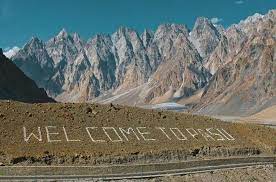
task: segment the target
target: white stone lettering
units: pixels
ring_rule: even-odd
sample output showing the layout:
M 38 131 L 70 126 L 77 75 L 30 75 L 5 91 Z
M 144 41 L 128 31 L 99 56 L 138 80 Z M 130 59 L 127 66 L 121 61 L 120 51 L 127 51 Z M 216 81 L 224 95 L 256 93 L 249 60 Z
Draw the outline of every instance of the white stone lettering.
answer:
M 170 128 L 171 132 L 175 135 L 178 140 L 187 140 L 187 137 L 181 132 L 179 128 Z M 181 136 L 178 135 L 179 133 L 180 135 Z
M 84 127 L 75 131 L 71 129 L 66 126 L 46 126 L 33 128 L 31 129 L 23 125 L 23 142 L 29 143 L 32 142 L 42 142 L 42 141 L 50 143 L 61 142 L 82 142 L 91 141 L 96 143 L 113 142 L 128 142 L 147 141 L 145 142 L 153 141 L 166 142 L 175 140 L 178 141 L 196 142 L 204 140 L 204 141 L 209 142 L 215 141 L 218 142 L 235 141 L 235 137 L 222 128 L 186 128 L 168 127 L 168 128 L 160 126 L 156 127 L 92 127 Z M 76 134 L 78 133 L 84 134 L 81 136 Z
M 156 128 L 161 130 L 164 135 L 170 140 L 171 140 L 171 139 L 167 133 L 165 132 L 166 128 L 162 127 L 156 127 Z
M 97 127 L 86 127 L 86 130 L 90 138 L 93 142 L 100 142 L 98 143 L 107 142 L 104 140 L 97 140 L 93 138 L 90 132 L 90 130 L 93 130 L 99 128 Z
M 67 132 L 64 126 L 63 128 L 64 134 L 67 142 L 80 142 L 80 140 L 76 139 L 69 139 Z
M 53 142 L 61 142 L 61 140 L 58 140 L 56 139 L 57 140 L 51 139 L 52 134 L 53 135 L 59 135 L 59 133 L 57 132 L 52 132 L 48 131 L 51 129 L 55 129 L 58 127 L 54 126 L 46 126 L 45 128 L 48 142 L 50 143 Z
M 114 127 L 103 127 L 103 130 L 106 135 L 109 139 L 110 141 L 115 142 L 122 142 L 123 140 Z M 111 138 L 110 134 L 106 131 L 108 130 L 113 130 L 113 131 L 118 138 L 119 139 L 115 139 L 115 140 Z
M 41 129 L 42 128 L 38 127 L 38 136 L 33 133 L 30 133 L 27 138 L 27 134 L 26 127 L 23 127 L 24 139 L 25 142 L 28 142 L 32 136 L 36 139 L 41 142 L 42 140 L 42 136 Z
M 119 129 L 122 134 L 126 140 L 126 141 L 130 141 L 129 140 L 126 135 L 126 134 L 129 135 L 132 133 L 134 134 L 137 139 L 137 140 L 141 140 L 140 139 L 137 135 L 133 128 L 128 128 L 127 131 L 124 129 L 120 127 L 119 128 Z
M 195 136 L 199 135 L 198 134 L 196 130 L 192 128 L 186 128 L 186 131 L 195 139 L 197 139 Z
M 148 128 L 144 127 L 138 127 L 136 128 L 138 132 L 142 137 L 145 141 L 154 141 L 157 139 L 151 138 L 146 138 L 145 135 L 150 135 L 150 132 L 146 131 L 140 131 Z
M 197 129 L 198 132 L 204 137 L 206 141 L 208 141 L 208 137 L 209 138 L 215 141 L 215 139 L 210 135 L 206 132 L 205 132 L 201 129 Z
M 231 141 L 235 140 L 235 138 L 225 131 L 225 130 L 221 128 L 221 130 L 220 129 L 217 129 L 218 132 L 224 136 L 226 139 Z M 223 130 L 221 131 L 221 130 Z M 225 135 L 225 134 L 227 134 Z M 223 132 L 222 131 L 223 131 Z M 227 135 L 227 136 L 226 136 Z
M 223 136 L 217 133 L 210 131 L 213 130 L 214 131 L 216 129 L 212 128 L 207 128 L 206 131 L 208 132 L 212 135 L 218 136 L 217 140 L 220 141 L 224 141 L 225 140 Z

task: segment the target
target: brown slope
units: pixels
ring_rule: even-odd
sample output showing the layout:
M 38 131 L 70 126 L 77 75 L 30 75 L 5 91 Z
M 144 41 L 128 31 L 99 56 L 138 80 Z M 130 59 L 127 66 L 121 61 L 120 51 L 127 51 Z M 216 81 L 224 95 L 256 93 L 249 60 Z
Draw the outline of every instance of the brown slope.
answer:
M 34 102 L 54 102 L 54 100 L 48 97 L 46 93 L 43 89 L 37 87 L 37 86 L 34 81 L 30 79 L 13 63 L 7 58 L 2 54 L 2 49 L 0 49 L 0 99 L 3 100 L 13 100 L 33 103 Z
M 0 120 L 1 124 L 0 131 L 0 163 L 7 165 L 11 165 L 15 164 L 22 165 L 37 165 L 41 164 L 64 165 L 80 164 L 93 165 L 106 163 L 111 164 L 143 162 L 147 163 L 152 162 L 164 162 L 195 159 L 204 159 L 216 157 L 222 158 L 223 157 L 245 156 L 263 154 L 276 155 L 276 130 L 271 128 L 263 127 L 247 124 L 223 122 L 219 120 L 206 117 L 180 113 L 155 111 L 131 107 L 125 107 L 110 105 L 88 104 L 66 104 L 62 103 L 52 104 L 30 104 L 15 102 L 0 103 Z M 32 131 L 37 137 L 40 126 L 42 138 L 39 142 L 33 135 L 28 140 L 27 138 Z M 123 135 L 119 128 L 126 130 L 132 128 L 134 132 Z M 230 135 L 225 135 L 219 134 L 217 129 L 224 130 Z M 93 140 L 91 140 L 86 127 L 97 127 L 89 129 Z M 158 128 L 163 126 L 167 136 Z M 107 136 L 103 130 L 103 127 L 113 127 L 111 128 L 106 128 Z M 26 130 L 26 137 L 24 137 L 24 126 Z M 64 127 L 67 131 L 65 136 Z M 189 134 L 189 130 L 193 135 Z

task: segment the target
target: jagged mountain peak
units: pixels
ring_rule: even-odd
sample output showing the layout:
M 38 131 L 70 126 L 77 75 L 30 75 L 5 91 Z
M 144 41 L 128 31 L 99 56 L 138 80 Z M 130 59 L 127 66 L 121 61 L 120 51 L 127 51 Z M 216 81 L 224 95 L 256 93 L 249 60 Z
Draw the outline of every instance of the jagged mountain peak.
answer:
M 205 32 L 207 32 L 205 31 L 210 32 L 216 35 L 217 36 L 219 36 L 219 33 L 215 25 L 207 18 L 203 17 L 198 17 L 196 21 L 192 31 L 191 32 L 193 36 L 193 33 L 196 37 L 196 34 L 200 34 Z
M 194 27 L 190 33 L 190 39 L 198 51 L 201 57 L 206 58 L 213 52 L 221 38 L 221 34 L 219 30 L 215 27 L 209 19 L 203 17 L 199 17 L 196 21 Z
M 75 33 L 72 34 L 72 35 L 74 42 L 82 41 L 82 40 L 79 34 L 75 32 Z
M 210 21 L 208 18 L 204 17 L 198 17 L 195 22 L 195 26 L 199 26 L 203 24 L 212 25 L 211 19 Z
M 240 24 L 253 23 L 262 19 L 266 16 L 258 13 L 256 13 L 253 15 L 248 17 L 244 20 L 242 20 L 241 19 Z
M 154 31 L 153 31 L 149 29 L 145 29 L 141 35 L 142 39 L 143 37 L 148 38 L 153 38 L 154 36 Z
M 59 38 L 65 38 L 69 35 L 64 27 L 58 34 L 56 37 Z
M 118 41 L 118 40 L 122 38 L 127 39 L 140 39 L 140 37 L 137 31 L 131 28 L 127 27 L 121 26 L 116 32 L 111 35 L 112 39 L 114 43 Z
M 57 44 L 59 42 L 66 42 L 72 44 L 83 44 L 83 41 L 78 33 L 74 32 L 75 33 L 69 33 L 63 28 L 57 35 L 49 40 L 46 44 Z
M 160 33 L 162 34 L 170 32 L 175 33 L 177 34 L 182 33 L 186 35 L 188 35 L 189 30 L 186 25 L 178 24 L 173 24 L 175 23 L 169 24 L 171 23 L 167 23 L 159 25 L 156 31 L 156 34 L 160 34 Z
M 85 43 L 81 40 L 80 36 L 76 33 L 71 34 L 66 31 L 67 30 L 63 29 L 59 33 L 58 35 L 51 39 L 46 43 L 46 48 L 48 53 L 53 60 L 56 66 L 57 65 L 66 62 L 67 65 L 67 63 L 71 63 L 75 60 L 79 53 L 84 51 L 84 45 Z
M 23 49 L 28 48 L 36 49 L 40 49 L 44 47 L 44 45 L 43 41 L 36 37 L 32 37 L 30 41 L 26 44 L 25 45 L 23 48 Z
M 276 9 L 273 9 L 269 11 L 267 15 L 267 16 L 272 17 L 274 17 L 275 19 L 276 13 Z
M 88 40 L 85 46 L 87 52 L 88 51 L 89 51 L 91 47 L 100 48 L 106 46 L 107 44 L 110 45 L 112 44 L 111 37 L 109 34 L 96 34 L 95 36 Z
M 150 29 L 145 29 L 142 34 L 146 34 L 152 36 L 154 35 L 154 31 L 153 31 Z
M 91 42 L 96 41 L 102 41 L 106 39 L 109 39 L 110 37 L 110 35 L 108 34 L 97 34 L 90 40 Z
M 220 34 L 221 35 L 223 35 L 226 30 L 223 25 L 219 24 L 215 24 L 214 26 Z
M 143 43 L 144 46 L 147 47 L 149 46 L 152 41 L 152 40 L 154 37 L 154 32 L 152 30 L 146 29 L 145 29 L 141 36 Z
M 129 27 L 124 26 L 120 26 L 117 31 L 117 33 L 122 34 L 124 34 L 132 32 L 137 32 L 135 30 Z

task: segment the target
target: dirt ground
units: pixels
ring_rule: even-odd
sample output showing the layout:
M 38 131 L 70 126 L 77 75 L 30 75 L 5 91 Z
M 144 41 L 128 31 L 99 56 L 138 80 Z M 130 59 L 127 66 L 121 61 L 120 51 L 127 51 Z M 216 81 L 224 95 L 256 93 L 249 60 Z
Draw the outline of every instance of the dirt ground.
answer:
M 251 155 L 266 154 L 276 154 L 276 129 L 249 124 L 229 123 L 207 117 L 188 114 L 149 110 L 114 105 L 84 104 L 66 104 L 62 103 L 40 104 L 28 104 L 24 103 L 3 101 L 0 105 L 0 163 L 4 165 L 13 165 L 26 162 L 28 163 L 54 161 L 59 164 L 74 164 L 81 161 L 84 163 L 125 163 L 134 161 L 142 158 L 144 162 L 161 159 L 166 161 L 174 159 L 184 160 L 190 157 L 206 158 L 217 156 Z M 223 135 L 218 133 L 217 129 L 228 132 L 232 138 L 225 133 Z M 187 132 L 189 128 L 193 132 L 198 132 L 194 136 Z M 211 128 L 212 134 L 207 132 L 207 128 Z M 127 132 L 129 128 L 133 129 L 133 132 L 127 133 Z M 162 127 L 166 134 L 160 129 Z M 126 131 L 122 132 L 120 128 Z
M 179 176 L 172 176 L 156 178 L 152 179 L 136 180 L 126 180 L 124 181 L 133 182 L 186 182 L 204 182 L 208 181 L 213 182 L 219 182 L 223 181 L 232 182 L 244 181 L 253 182 L 273 182 L 273 167 L 269 165 L 265 166 L 262 166 L 250 167 L 246 169 L 232 169 L 218 170 L 213 172 L 209 172 Z M 121 180 L 119 181 L 123 181 L 125 180 Z

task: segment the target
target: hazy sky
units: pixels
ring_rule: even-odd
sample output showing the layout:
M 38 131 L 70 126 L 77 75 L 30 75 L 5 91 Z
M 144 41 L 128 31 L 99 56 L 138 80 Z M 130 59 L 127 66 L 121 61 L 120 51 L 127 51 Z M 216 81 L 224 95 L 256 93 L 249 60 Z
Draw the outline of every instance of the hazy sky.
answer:
M 63 27 L 69 32 L 78 32 L 83 39 L 87 39 L 98 33 L 112 33 L 120 26 L 127 26 L 135 29 L 141 32 L 146 28 L 155 30 L 159 24 L 166 23 L 178 23 L 185 24 L 191 29 L 197 17 L 202 16 L 212 18 L 225 26 L 228 26 L 233 23 L 237 23 L 248 16 L 257 13 L 265 14 L 268 10 L 276 8 L 276 0 L 0 0 L 0 47 L 6 48 L 16 46 L 23 46 L 32 36 L 36 36 L 43 40 L 47 40 L 59 32 Z

